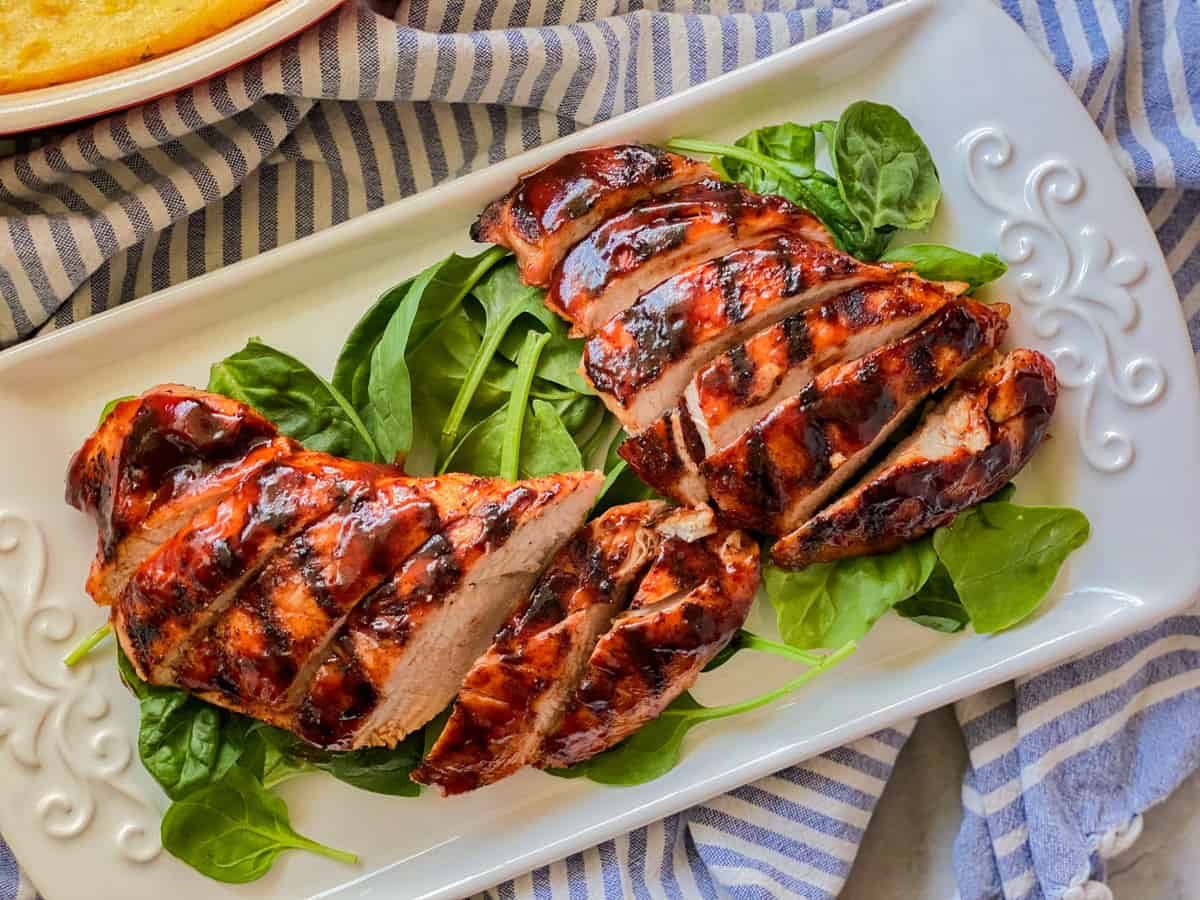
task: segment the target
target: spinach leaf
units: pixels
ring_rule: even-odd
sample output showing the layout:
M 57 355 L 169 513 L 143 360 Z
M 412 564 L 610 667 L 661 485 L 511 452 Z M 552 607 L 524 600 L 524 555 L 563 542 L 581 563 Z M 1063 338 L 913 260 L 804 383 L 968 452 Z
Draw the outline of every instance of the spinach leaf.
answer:
M 667 148 L 675 151 L 714 154 L 711 164 L 721 177 L 740 182 L 756 192 L 781 196 L 811 211 L 826 227 L 842 250 L 864 260 L 875 259 L 885 249 L 894 228 L 878 229 L 864 228 L 844 200 L 834 177 L 815 168 L 806 177 L 797 174 L 806 169 L 806 165 L 790 165 L 788 160 L 779 160 L 764 152 L 768 145 L 755 139 L 753 132 L 731 145 L 693 139 L 677 138 L 667 143 Z
M 350 332 L 336 362 L 332 382 L 361 415 L 369 405 L 368 392 L 372 356 L 397 308 L 405 299 L 416 278 L 410 278 L 385 292 L 366 312 Z M 430 267 L 434 272 L 432 279 L 424 286 L 418 315 L 410 342 L 415 349 L 440 320 L 456 312 L 464 296 L 489 270 L 509 253 L 502 247 L 492 247 L 475 257 L 461 257 L 454 254 Z
M 125 395 L 113 399 L 107 402 L 103 408 L 97 422 L 98 425 L 104 422 L 104 421 L 115 408 L 119 404 L 127 400 L 134 399 L 134 395 Z
M 500 476 L 509 481 L 517 480 L 524 427 L 528 405 L 528 398 L 539 357 L 545 345 L 549 340 L 549 335 L 530 332 L 526 333 L 522 349 L 518 357 L 516 383 L 507 404 L 501 450 Z
M 268 748 L 265 784 L 277 783 L 282 778 L 270 779 L 270 772 L 286 772 L 289 767 L 292 774 L 315 770 L 326 772 L 339 780 L 365 791 L 391 796 L 418 796 L 421 787 L 410 780 L 408 775 L 419 765 L 422 754 L 422 737 L 419 731 L 392 748 L 377 747 L 343 752 L 322 750 L 307 744 L 285 731 L 260 724 L 256 732 Z
M 148 686 L 148 693 L 141 701 L 141 714 L 138 747 L 143 764 L 171 798 L 178 799 L 198 788 L 221 780 L 237 762 L 244 749 L 245 727 L 223 711 L 193 698 L 181 690 Z
M 899 615 L 923 626 L 945 633 L 953 633 L 961 630 L 971 621 L 959 598 L 949 574 L 944 565 L 939 561 L 935 566 L 928 580 L 915 595 L 900 602 L 894 608 Z
M 679 137 L 667 143 L 668 150 L 713 154 L 712 165 L 720 175 L 762 193 L 778 194 L 808 209 L 821 220 L 841 249 L 865 261 L 879 258 L 897 228 L 925 228 L 933 218 L 941 191 L 936 169 L 925 144 L 902 115 L 890 106 L 863 102 L 848 106 L 837 123 L 828 120 L 809 125 L 786 123 L 752 131 L 731 145 Z M 819 133 L 828 145 L 835 176 L 816 168 L 816 137 Z
M 515 264 L 507 264 L 496 269 L 472 290 L 472 297 L 482 307 L 484 314 L 484 326 L 481 342 L 440 430 L 439 456 L 444 457 L 455 444 L 463 418 L 489 365 L 497 354 L 498 349 L 510 326 L 522 315 L 529 315 L 548 329 L 554 327 L 556 316 L 545 307 L 542 301 L 543 292 L 539 288 L 526 286 L 520 280 Z
M 1048 592 L 1067 556 L 1086 542 L 1091 528 L 1083 513 L 1075 509 L 1052 507 L 1023 507 L 1003 500 L 985 502 L 959 515 L 952 524 L 934 533 L 933 544 L 977 633 L 991 633 L 1011 627 L 1034 611 Z
M 742 144 L 751 142 L 751 133 L 732 145 L 687 138 L 675 138 L 665 146 L 673 151 L 715 154 L 711 164 L 722 175 L 760 193 L 779 195 L 811 211 L 826 226 L 842 249 L 858 256 L 870 252 L 870 240 L 842 197 L 833 178 L 817 169 L 804 178 L 796 174 L 796 167 Z
M 382 458 L 402 464 L 412 447 L 414 434 L 411 380 L 406 358 L 407 346 L 425 287 L 429 284 L 436 269 L 429 269 L 419 275 L 390 319 L 370 358 L 367 392 L 370 404 L 364 409 L 363 418 L 374 437 Z
M 464 298 L 479 281 L 505 254 L 500 248 L 493 248 L 477 257 L 465 258 L 453 255 L 427 268 L 411 282 L 372 349 L 368 366 L 367 396 L 368 402 L 363 415 L 386 460 L 402 460 L 412 448 L 414 431 L 412 388 L 407 357 L 410 345 L 427 336 L 441 319 L 457 313 Z M 351 364 L 354 356 L 347 358 L 347 369 Z
M 896 228 L 923 229 L 933 221 L 941 194 L 939 177 L 928 148 L 907 119 L 891 106 L 860 100 L 846 108 L 839 119 L 831 149 L 840 192 L 848 207 L 866 229 Z
M 552 405 L 544 401 L 535 399 L 532 403 L 531 433 L 522 438 L 522 452 L 519 472 L 522 478 L 538 477 L 561 472 L 579 471 L 585 467 L 579 449 L 561 418 Z
M 935 281 L 958 281 L 969 284 L 968 293 L 972 293 L 982 286 L 1003 276 L 1007 270 L 1006 264 L 995 254 L 987 253 L 978 256 L 943 245 L 924 243 L 916 243 L 890 250 L 880 258 L 889 262 L 911 262 L 916 273 L 924 278 Z
M 817 665 L 822 661 L 822 657 L 796 649 L 788 645 L 766 639 L 744 629 L 740 629 L 731 640 L 702 670 L 707 673 L 721 667 L 737 653 L 743 650 L 752 650 L 765 652 L 808 665 Z
M 578 471 L 584 467 L 578 447 L 551 404 L 535 398 L 532 402 L 532 416 L 526 416 L 522 426 L 521 449 L 517 470 L 519 478 L 532 478 L 559 472 Z M 508 424 L 508 405 L 497 410 L 469 431 L 443 464 L 442 471 L 453 469 L 479 475 L 500 476 L 503 450 Z
M 599 398 L 590 395 L 576 394 L 572 398 L 551 402 L 552 406 L 563 426 L 573 439 L 586 461 L 587 448 L 594 446 L 594 440 L 603 440 L 602 436 L 607 430 L 607 423 L 614 418 L 608 414 Z
M 244 349 L 226 358 L 212 367 L 207 389 L 249 404 L 276 425 L 282 433 L 299 441 L 308 448 L 358 460 L 377 460 L 379 456 L 375 444 L 359 416 L 337 389 L 295 358 L 252 338 Z
M 288 751 L 289 735 L 262 722 L 254 721 L 248 727 L 246 749 L 238 763 L 239 767 L 253 775 L 267 789 L 273 788 L 295 777 L 315 771 L 305 760 L 292 756 Z
M 414 797 L 420 795 L 421 787 L 409 778 L 410 773 L 420 764 L 422 756 L 423 737 L 421 732 L 416 732 L 393 748 L 376 747 L 343 753 L 326 753 L 320 758 L 310 760 L 310 764 L 343 782 L 365 791 L 384 795 Z
M 780 687 L 748 700 L 722 706 L 706 707 L 698 703 L 686 692 L 674 700 L 659 717 L 651 721 L 617 746 L 565 770 L 546 770 L 553 774 L 566 777 L 585 777 L 595 782 L 612 785 L 638 785 L 662 776 L 672 769 L 679 761 L 684 737 L 694 727 L 706 721 L 733 716 L 761 707 L 797 689 L 833 666 L 854 651 L 855 644 L 850 642 L 829 655 L 820 658 L 818 663 Z
M 291 827 L 285 803 L 265 789 L 252 775 L 235 766 L 218 782 L 206 786 L 174 802 L 163 817 L 161 828 L 162 843 L 165 849 L 206 876 L 226 883 L 243 883 L 255 880 L 267 872 L 281 853 L 288 850 L 305 850 L 345 863 L 358 863 L 355 855 L 328 847 L 300 835 Z
M 355 325 L 346 339 L 336 361 L 331 382 L 365 420 L 365 412 L 369 405 L 368 394 L 372 356 L 398 306 L 402 303 L 416 277 L 407 279 L 384 292 L 367 310 Z
M 858 557 L 827 563 L 818 563 L 799 570 L 786 570 L 769 563 L 764 566 L 763 576 L 766 593 L 776 612 L 779 630 L 786 644 L 802 649 L 830 647 L 861 638 L 888 609 L 915 594 L 926 583 L 937 561 L 931 541 L 925 538 L 883 555 Z
M 421 373 L 420 390 L 415 392 L 413 400 L 416 440 L 415 445 L 429 453 L 431 470 L 436 471 L 434 463 L 445 460 L 445 453 L 438 459 L 436 444 L 443 423 L 456 399 L 482 343 L 482 328 L 476 326 L 469 316 L 461 314 L 446 319 L 421 347 L 409 354 L 408 363 L 411 370 Z M 488 366 L 460 423 L 460 431 L 464 434 L 507 401 L 515 376 L 515 366 L 497 355 Z
M 562 318 L 553 316 L 539 318 L 548 329 L 549 342 L 542 352 L 536 372 L 537 378 L 566 389 L 571 394 L 594 395 L 594 391 L 583 378 L 579 371 L 585 340 L 584 338 L 570 338 L 568 325 Z M 515 364 L 524 339 L 520 330 L 510 329 L 505 335 L 498 348 L 499 355 Z
M 139 677 L 122 649 L 117 647 L 117 662 L 120 678 L 140 702 L 140 721 L 138 748 L 143 765 L 171 798 L 177 799 L 198 788 L 220 780 L 237 764 L 245 749 L 252 720 L 204 703 L 178 688 L 148 684 Z
M 137 699 L 141 700 L 149 693 L 150 685 L 142 680 L 119 644 L 116 649 L 118 674 L 122 682 Z
M 812 127 L 788 122 L 751 131 L 737 140 L 734 145 L 759 156 L 773 160 L 786 170 L 791 179 L 804 179 L 815 173 L 816 136 Z M 763 181 L 774 177 L 759 165 L 749 161 L 749 157 L 731 156 L 725 153 L 720 160 L 720 165 L 731 180 L 740 181 L 744 179 L 757 180 L 765 188 L 770 186 Z M 778 193 L 777 188 L 765 192 Z
M 111 622 L 106 620 L 102 625 L 86 636 L 69 651 L 63 659 L 63 663 L 66 667 L 70 668 L 76 665 L 88 655 L 112 633 L 112 627 Z

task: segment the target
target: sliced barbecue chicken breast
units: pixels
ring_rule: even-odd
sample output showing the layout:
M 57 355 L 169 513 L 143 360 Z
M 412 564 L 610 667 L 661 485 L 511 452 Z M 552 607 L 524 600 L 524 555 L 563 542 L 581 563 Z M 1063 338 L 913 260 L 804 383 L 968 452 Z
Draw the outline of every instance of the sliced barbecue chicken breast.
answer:
M 1007 307 L 988 307 L 967 299 L 946 306 L 912 334 L 852 361 L 825 369 L 797 395 L 780 404 L 728 446 L 705 458 L 700 468 L 706 490 L 724 519 L 734 525 L 780 535 L 792 530 L 827 502 L 926 397 L 943 387 L 997 346 L 1005 331 Z M 672 495 L 671 485 L 661 483 L 655 472 L 637 472 L 657 490 Z
M 487 648 L 502 623 L 528 594 L 548 558 L 581 526 L 603 483 L 598 472 L 554 475 L 513 484 L 498 482 L 469 512 L 426 541 L 394 574 L 362 600 L 347 617 L 302 695 L 292 727 L 298 735 L 321 747 L 344 749 L 375 745 L 391 746 L 441 712 L 454 697 L 471 665 Z
M 209 701 L 287 727 L 316 665 L 322 661 L 330 642 L 355 605 L 432 537 L 463 515 L 488 489 L 495 490 L 496 481 L 462 474 L 420 479 L 397 475 L 356 484 L 347 498 L 334 510 L 294 536 L 272 556 L 208 627 L 179 654 L 170 680 Z
M 778 565 L 796 568 L 846 557 L 889 551 L 952 521 L 957 514 L 993 494 L 1020 471 L 1043 439 L 1056 404 L 1057 388 L 1054 367 L 1050 360 L 1034 350 L 1018 349 L 1006 354 L 984 372 L 959 379 L 948 396 L 924 420 L 916 431 L 895 447 L 881 463 L 844 496 L 775 543 L 771 554 Z
M 775 324 L 711 361 L 690 382 L 685 392 L 686 405 L 708 454 L 729 444 L 783 399 L 799 392 L 822 369 L 860 356 L 909 333 L 953 299 L 961 285 L 946 287 L 909 275 L 902 275 L 892 283 L 856 288 Z
M 555 273 L 546 296 L 546 305 L 574 324 L 573 334 L 589 335 L 647 291 L 682 269 L 757 243 L 772 234 L 784 232 L 828 244 L 832 241 L 822 224 L 807 211 L 778 196 L 760 196 L 736 184 L 705 180 L 682 188 L 645 203 L 603 223 L 572 248 Z
M 619 615 L 595 647 L 557 728 L 544 739 L 540 763 L 543 767 L 567 767 L 616 745 L 661 713 L 677 697 L 692 686 L 705 665 L 724 648 L 745 622 L 760 582 L 758 544 L 745 533 L 723 529 L 695 543 L 672 538 L 661 543 L 656 560 L 642 582 L 628 610 Z
M 219 502 L 244 477 L 300 449 L 293 441 L 278 437 L 274 426 L 246 405 L 218 395 L 168 383 L 117 404 L 71 460 L 67 473 L 66 502 L 92 516 L 99 529 L 98 548 L 86 586 L 96 603 L 112 606 L 133 570 L 166 539 L 196 514 Z
M 705 457 L 728 445 L 785 398 L 798 393 L 821 369 L 859 356 L 908 333 L 953 299 L 961 284 L 940 285 L 902 274 L 894 282 L 857 288 L 780 321 L 711 361 L 690 381 L 680 401 L 646 429 L 628 439 L 618 451 L 639 471 L 655 471 L 662 482 L 674 484 L 674 498 L 693 505 L 706 502 L 708 494 L 699 468 Z
M 304 451 L 274 462 L 245 477 L 223 500 L 193 516 L 180 530 L 165 541 L 135 570 L 114 609 L 114 623 L 122 646 L 140 676 L 151 683 L 170 683 L 171 670 L 192 636 L 215 620 L 278 549 L 303 528 L 328 514 L 384 472 L 388 468 L 338 459 L 323 453 Z
M 698 368 L 763 328 L 847 290 L 871 282 L 891 282 L 899 273 L 889 268 L 862 263 L 828 245 L 785 234 L 684 271 L 659 285 L 612 319 L 588 340 L 583 355 L 583 372 L 603 400 L 629 433 L 637 433 L 651 424 L 675 403 Z
M 581 150 L 564 156 L 542 168 L 522 176 L 511 192 L 487 206 L 469 232 L 474 241 L 496 243 L 514 251 L 524 283 L 546 287 L 554 270 L 570 248 L 604 220 L 629 209 L 648 198 L 715 175 L 708 165 L 650 146 L 635 143 Z
M 669 509 L 660 500 L 617 506 L 587 524 L 564 546 L 540 578 L 530 596 L 509 618 L 488 650 L 476 662 L 464 680 L 453 711 L 438 740 L 412 779 L 440 787 L 444 794 L 460 793 L 497 781 L 532 761 L 546 732 L 556 725 L 566 698 L 573 689 L 599 636 L 624 604 L 658 548 L 659 534 L 653 526 Z

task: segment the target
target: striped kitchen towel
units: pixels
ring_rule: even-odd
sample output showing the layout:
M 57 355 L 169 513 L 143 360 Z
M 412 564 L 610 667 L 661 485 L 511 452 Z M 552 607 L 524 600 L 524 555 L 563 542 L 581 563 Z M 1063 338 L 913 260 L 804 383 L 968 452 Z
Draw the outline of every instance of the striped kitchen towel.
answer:
M 354 4 L 262 58 L 205 84 L 91 125 L 0 164 L 0 346 L 5 346 L 283 243 L 726 71 L 887 4 L 879 0 L 411 0 L 390 11 Z M 1200 616 L 1182 616 L 1090 656 L 962 702 L 957 710 L 971 754 L 956 861 L 963 900 L 1038 897 L 1097 900 L 1104 859 L 1136 837 L 1140 815 L 1196 767 L 1200 727 Z M 842 886 L 876 802 L 913 724 L 908 721 L 495 889 L 493 897 L 833 897 Z M 1002 6 L 1050 56 L 1089 108 L 1142 197 L 1176 278 L 1196 347 L 1200 347 L 1200 191 L 1200 127 L 1200 14 L 1193 0 L 1002 0 Z M 33 895 L 0 842 L 0 900 Z

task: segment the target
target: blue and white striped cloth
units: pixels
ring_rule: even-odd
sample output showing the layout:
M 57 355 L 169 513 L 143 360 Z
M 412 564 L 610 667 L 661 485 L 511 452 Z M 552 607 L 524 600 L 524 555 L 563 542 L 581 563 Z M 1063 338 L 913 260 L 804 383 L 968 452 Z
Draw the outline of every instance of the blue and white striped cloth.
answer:
M 291 240 L 749 62 L 887 4 L 879 0 L 412 0 L 383 12 L 354 4 L 263 58 L 198 87 L 82 128 L 23 155 L 0 162 L 0 346 L 8 345 Z M 1103 900 L 1104 860 L 1136 838 L 1142 812 L 1165 797 L 1200 761 L 1200 616 L 1187 614 L 1086 657 L 963 701 L 956 706 L 972 761 L 963 788 L 965 814 L 954 857 L 962 900 L 1041 898 Z M 913 723 L 908 721 L 495 889 L 499 897 L 833 897 L 843 885 L 869 818 Z M 1142 198 L 1173 271 L 1196 348 L 1200 348 L 1200 15 L 1196 0 L 1001 0 L 1004 9 L 1054 61 L 1090 110 Z M 0 841 L 0 900 L 34 896 Z

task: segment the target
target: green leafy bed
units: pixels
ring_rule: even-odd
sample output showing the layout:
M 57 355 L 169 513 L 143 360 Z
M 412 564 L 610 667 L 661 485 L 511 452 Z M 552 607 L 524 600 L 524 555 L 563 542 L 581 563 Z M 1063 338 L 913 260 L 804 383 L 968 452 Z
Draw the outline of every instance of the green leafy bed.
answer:
M 456 470 L 515 479 L 599 466 L 607 477 L 596 509 L 653 496 L 614 453 L 624 434 L 577 373 L 582 345 L 542 303 L 542 291 L 523 285 L 506 251 L 494 247 L 474 257 L 450 256 L 383 294 L 349 333 L 328 381 L 291 356 L 256 339 L 212 367 L 208 388 L 251 405 L 307 447 L 354 459 L 400 462 L 413 474 Z M 637 784 L 661 776 L 678 762 L 684 737 L 697 724 L 758 708 L 799 687 L 843 659 L 889 608 L 919 625 L 950 633 L 971 624 L 979 633 L 1005 629 L 1032 613 L 1048 590 L 1066 556 L 1087 539 L 1088 522 L 1077 510 L 1015 506 L 1009 489 L 929 536 L 892 553 L 789 571 L 765 565 L 765 591 L 776 612 L 783 644 L 742 631 L 708 667 L 711 672 L 744 649 L 772 653 L 804 667 L 795 678 L 755 698 L 720 707 L 703 707 L 685 692 L 656 720 L 613 749 L 556 775 L 615 785 Z M 330 753 L 307 745 L 282 730 L 197 700 L 181 690 L 143 683 L 118 648 L 120 677 L 140 703 L 139 752 L 144 765 L 173 801 L 161 822 L 167 850 L 213 879 L 237 883 L 259 878 L 286 850 L 306 850 L 351 863 L 355 857 L 298 835 L 276 786 L 293 777 L 318 770 L 359 789 L 395 796 L 416 797 L 421 789 L 408 777 L 444 725 L 446 713 L 393 748 Z M 813 210 L 844 250 L 864 259 L 904 260 L 926 277 L 967 282 L 973 291 L 1004 273 L 1002 261 L 934 244 L 914 244 L 887 251 L 894 234 L 928 227 L 942 194 L 936 168 L 924 142 L 905 118 L 889 106 L 863 102 L 852 104 L 837 122 L 787 123 L 756 130 L 730 145 L 680 138 L 666 145 L 677 151 L 710 154 L 717 170 L 757 191 L 781 194 Z M 101 629 L 67 657 L 71 665 L 104 638 Z M 832 172 L 819 169 L 816 161 L 822 143 Z

